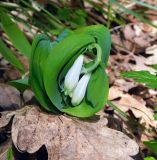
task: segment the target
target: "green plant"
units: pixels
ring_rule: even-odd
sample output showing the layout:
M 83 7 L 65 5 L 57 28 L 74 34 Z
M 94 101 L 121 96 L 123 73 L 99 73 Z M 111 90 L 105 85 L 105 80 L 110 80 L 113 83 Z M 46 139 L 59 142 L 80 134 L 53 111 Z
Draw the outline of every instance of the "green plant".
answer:
M 105 104 L 107 99 L 108 91 L 108 81 L 104 69 L 106 67 L 110 50 L 110 45 L 111 43 L 109 31 L 105 27 L 101 25 L 96 25 L 82 28 L 74 31 L 66 31 L 62 33 L 56 41 L 52 42 L 49 39 L 42 35 L 37 36 L 33 42 L 32 53 L 30 65 L 30 83 L 33 90 L 38 100 L 44 108 L 48 111 L 54 112 L 59 111 L 67 113 L 74 116 L 81 117 L 88 117 L 99 111 Z M 92 73 L 90 79 L 87 89 L 86 94 L 83 100 L 79 105 L 75 106 L 70 103 L 69 98 L 63 91 L 64 89 L 63 84 L 64 78 L 70 68 L 79 55 L 84 55 L 82 54 L 95 57 L 91 63 L 86 64 L 82 70 L 82 74 Z M 95 93 L 96 90 L 98 90 L 99 94 Z
M 13 157 L 13 153 L 12 148 L 9 148 L 7 152 L 7 160 L 13 160 L 14 158 Z

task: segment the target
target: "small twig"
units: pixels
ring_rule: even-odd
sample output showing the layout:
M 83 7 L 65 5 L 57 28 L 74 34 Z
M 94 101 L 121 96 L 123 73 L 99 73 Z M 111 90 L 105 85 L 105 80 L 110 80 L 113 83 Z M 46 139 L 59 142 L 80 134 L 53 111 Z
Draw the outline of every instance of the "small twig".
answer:
M 25 100 L 23 96 L 23 93 L 20 92 L 20 107 L 24 106 L 25 104 Z
M 26 78 L 29 74 L 29 71 L 27 71 L 23 76 L 22 74 L 22 79 Z

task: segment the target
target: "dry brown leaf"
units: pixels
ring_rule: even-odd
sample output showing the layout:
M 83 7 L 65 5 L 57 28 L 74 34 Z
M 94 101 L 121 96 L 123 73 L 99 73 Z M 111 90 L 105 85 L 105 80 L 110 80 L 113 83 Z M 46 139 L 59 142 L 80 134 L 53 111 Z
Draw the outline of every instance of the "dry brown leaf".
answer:
M 152 41 L 152 38 L 149 37 L 149 33 L 148 35 L 145 31 L 144 33 L 143 27 L 144 27 L 142 23 L 136 23 L 134 24 L 129 24 L 124 27 L 124 31 L 123 32 L 126 39 L 127 40 L 128 40 L 135 44 L 139 47 L 141 48 L 145 48 L 149 46 L 150 46 L 150 42 Z
M 131 110 L 135 117 L 140 119 L 140 123 L 145 125 L 147 128 L 150 124 L 153 127 L 157 127 L 157 123 L 154 119 L 153 115 L 154 115 L 153 111 L 149 108 L 148 109 L 145 105 L 145 102 L 141 99 L 138 100 L 131 96 L 132 95 L 126 94 L 122 94 L 121 97 L 122 98 L 118 101 L 113 101 L 113 103 L 119 107 L 122 111 L 127 112 L 129 110 Z
M 137 53 L 139 53 L 144 52 L 144 51 L 146 48 L 151 46 L 151 43 L 155 41 L 157 36 L 157 29 L 154 27 L 150 26 L 150 25 L 139 22 L 135 23 L 132 23 L 128 24 L 124 27 L 112 29 L 113 34 L 112 35 L 112 41 L 117 44 L 119 44 L 116 46 L 115 44 L 115 48 L 119 51 L 126 51 L 126 54 L 129 50 L 131 52 L 133 51 Z M 156 21 L 152 21 L 152 23 L 156 24 L 157 23 Z M 115 32 L 116 31 L 118 32 Z
M 129 65 L 131 69 L 131 70 L 135 71 L 146 70 L 152 73 L 156 72 L 155 71 L 152 67 L 147 66 L 146 63 L 148 58 L 147 58 L 140 56 L 135 56 L 134 54 L 134 58 L 136 62 L 136 64 L 129 64 Z
M 25 112 L 26 112 L 27 108 L 28 107 L 24 107 L 24 108 L 13 111 L 9 111 L 1 112 L 0 121 L 0 129 L 6 126 L 7 126 L 11 119 L 14 115 L 19 115 Z
M 118 86 L 121 91 L 123 91 L 128 92 L 131 88 L 135 87 L 135 83 L 130 81 L 126 81 L 125 79 L 118 79 L 118 77 L 115 81 L 114 85 Z
M 149 57 L 148 57 L 145 63 L 145 64 L 150 65 L 157 64 L 157 45 L 153 45 L 153 46 L 146 48 L 146 52 L 144 53 L 152 55 L 151 54 L 153 55 Z
M 128 40 L 124 40 L 121 38 L 119 34 L 112 34 L 111 37 L 112 37 L 112 41 L 114 45 L 114 48 L 115 46 L 116 50 L 121 51 L 132 51 L 134 47 L 134 46 L 135 45 Z
M 5 73 L 3 75 L 4 79 L 11 80 L 20 79 L 21 76 L 19 71 L 14 68 L 13 66 L 9 66 L 7 70 L 5 70 Z
M 135 117 L 139 119 L 140 119 L 140 123 L 147 127 L 150 125 L 151 126 L 156 128 L 157 126 L 157 121 L 154 120 L 154 113 L 152 109 L 146 107 L 146 103 L 142 98 L 138 96 L 134 97 L 128 94 L 125 94 L 119 86 L 112 86 L 109 91 L 109 97 L 108 99 L 110 100 L 124 112 L 129 112 L 127 111 L 131 110 Z M 120 100 L 114 100 L 118 98 L 120 98 Z
M 124 92 L 120 90 L 119 87 L 113 86 L 109 89 L 109 94 L 108 98 L 109 100 L 113 100 L 117 98 L 121 97 L 121 96 L 123 93 Z
M 132 41 L 132 40 L 135 36 L 135 32 L 131 26 L 130 25 L 126 25 L 123 32 L 124 32 L 124 34 L 125 38 Z
M 8 124 L 13 116 L 14 115 L 10 114 L 10 112 L 2 112 L 0 118 L 0 129 L 8 125 Z
M 14 145 L 21 151 L 26 151 L 30 153 L 36 152 L 42 145 L 46 146 L 48 153 L 48 159 L 51 160 L 110 160 L 108 159 L 117 160 L 130 160 L 133 158 L 129 157 L 135 155 L 139 152 L 138 146 L 135 142 L 122 133 L 108 128 L 104 124 L 104 119 L 100 119 L 100 120 L 96 122 L 92 122 L 82 121 L 74 118 L 70 118 L 63 116 L 57 116 L 44 113 L 40 111 L 34 107 L 30 108 L 32 109 L 28 109 L 25 115 L 19 115 L 14 117 L 12 128 L 12 137 Z
M 16 108 L 20 105 L 20 94 L 15 88 L 5 84 L 0 83 L 0 107 L 4 108 L 4 109 L 12 105 L 13 109 L 15 105 L 15 109 Z

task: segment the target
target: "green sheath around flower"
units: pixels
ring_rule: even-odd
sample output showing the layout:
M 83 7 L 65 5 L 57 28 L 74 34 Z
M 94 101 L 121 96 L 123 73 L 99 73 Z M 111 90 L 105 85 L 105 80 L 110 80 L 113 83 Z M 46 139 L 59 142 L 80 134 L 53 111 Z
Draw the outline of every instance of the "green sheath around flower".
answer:
M 55 113 L 64 112 L 70 115 L 80 117 L 89 117 L 93 115 L 104 107 L 107 100 L 108 94 L 108 82 L 105 70 L 107 63 L 109 55 L 111 44 L 110 34 L 107 28 L 102 25 L 95 25 L 91 26 L 85 27 L 72 31 L 66 30 L 58 37 L 56 41 L 52 42 L 46 37 L 42 35 L 39 35 L 34 39 L 32 47 L 32 53 L 30 63 L 30 83 L 33 90 L 37 99 L 40 103 L 43 109 Z M 84 61 L 85 56 L 88 62 Z

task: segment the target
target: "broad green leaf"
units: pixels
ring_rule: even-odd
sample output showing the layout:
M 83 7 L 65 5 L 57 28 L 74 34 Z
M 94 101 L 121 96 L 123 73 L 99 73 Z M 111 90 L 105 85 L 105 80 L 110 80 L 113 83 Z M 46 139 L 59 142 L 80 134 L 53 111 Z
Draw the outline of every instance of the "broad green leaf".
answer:
M 88 85 L 87 92 L 87 99 L 91 104 L 94 108 L 99 106 L 103 106 L 103 104 L 105 105 L 108 95 L 107 92 L 108 94 L 108 80 L 105 72 L 103 68 L 104 67 L 100 67 L 98 68 L 93 72 Z
M 102 52 L 102 61 L 105 65 L 106 67 L 107 65 L 107 64 L 110 52 L 111 46 L 111 38 L 110 33 L 108 29 L 102 25 L 92 25 L 94 26 L 83 27 L 79 29 L 76 30 L 75 33 L 83 33 L 88 35 L 92 37 L 95 37 L 95 41 L 101 46 Z
M 44 60 L 47 56 L 49 53 L 50 43 L 45 37 L 41 35 L 42 36 L 38 35 L 33 42 L 32 51 L 31 61 L 30 64 L 30 82 L 32 89 L 33 90 L 35 94 L 37 99 L 44 108 L 45 109 L 48 111 L 51 111 L 56 112 L 54 107 L 52 107 L 52 104 L 46 93 L 45 88 L 44 90 L 44 85 L 42 80 L 43 80 L 41 68 L 40 61 L 40 57 L 43 56 L 44 56 L 44 59 L 41 60 L 44 62 Z
M 30 57 L 31 47 L 31 46 L 28 41 L 24 34 L 23 33 L 11 19 L 8 15 L 8 14 L 2 11 L 0 13 L 0 18 L 2 25 L 3 30 L 5 31 L 11 41 L 15 47 L 16 48 L 23 54 L 28 57 Z
M 153 157 L 145 157 L 144 160 L 157 160 Z
M 0 39 L 0 52 L 7 61 L 9 62 L 22 73 L 26 72 L 25 71 L 24 67 L 21 63 L 16 57 L 12 51 L 8 48 L 4 42 Z
M 27 89 L 29 88 L 29 86 L 28 79 L 27 78 L 21 79 L 10 81 L 7 83 L 13 86 L 22 93 Z
M 153 153 L 157 155 L 157 140 L 153 140 L 149 141 L 145 141 L 144 143 L 148 149 L 150 149 Z
M 152 66 L 156 71 L 157 69 L 157 64 L 156 64 Z
M 147 71 L 129 71 L 131 72 L 126 72 L 122 73 L 122 76 L 126 78 L 130 78 L 135 80 L 135 81 L 140 83 L 144 83 L 147 87 L 155 89 L 157 88 L 157 76 L 151 74 Z
M 9 148 L 7 152 L 7 160 L 13 160 L 14 159 L 13 154 L 12 148 Z

